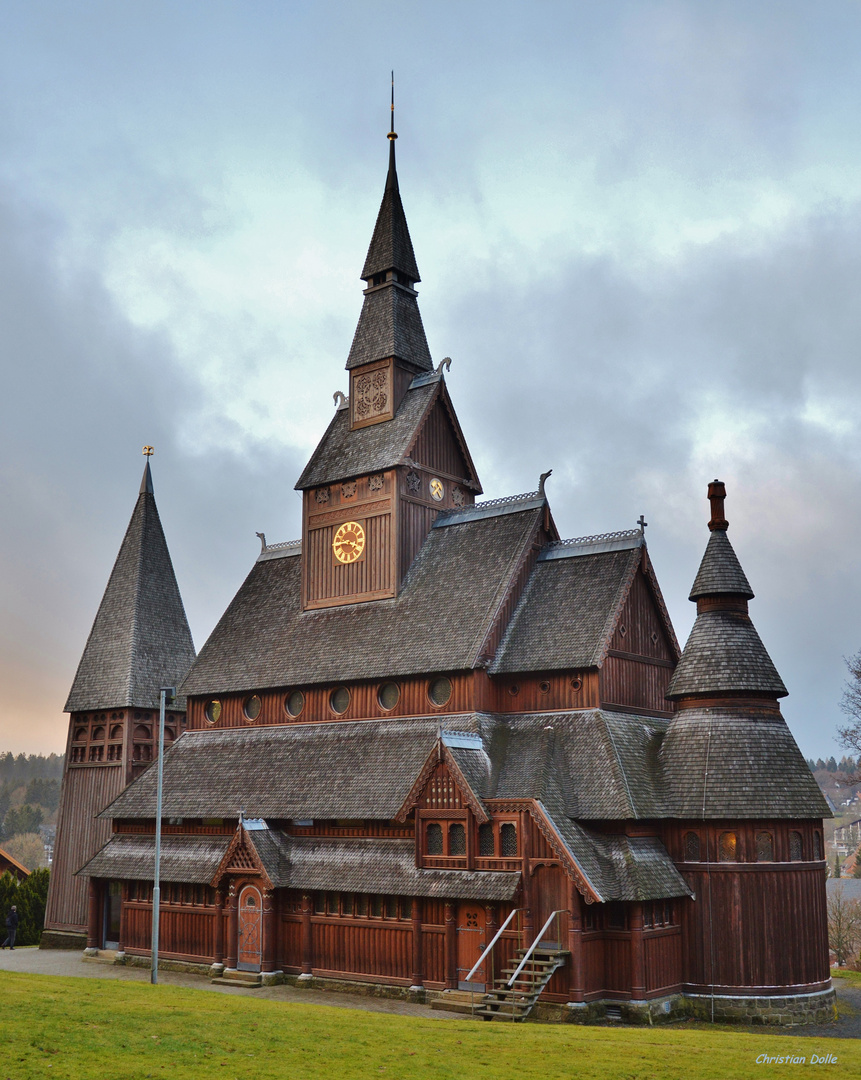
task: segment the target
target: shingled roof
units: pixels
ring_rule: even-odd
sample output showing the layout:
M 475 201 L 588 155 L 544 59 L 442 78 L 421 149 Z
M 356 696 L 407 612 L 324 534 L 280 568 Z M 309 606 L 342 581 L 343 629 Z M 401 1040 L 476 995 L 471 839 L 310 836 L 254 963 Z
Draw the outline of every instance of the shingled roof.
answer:
M 749 599 L 755 597 L 727 535 L 726 527 L 712 531 L 700 566 L 689 596 L 690 601 L 695 601 L 701 597 L 730 594 Z
M 122 707 L 158 708 L 160 687 L 179 684 L 196 658 L 192 639 L 155 501 L 150 468 L 147 461 L 138 499 L 97 613 L 64 709 L 69 712 Z
M 684 709 L 671 721 L 660 751 L 660 762 L 666 786 L 665 804 L 667 816 L 682 818 L 830 818 L 831 813 L 812 774 L 783 718 L 776 712 L 771 716 L 724 707 L 707 709 Z
M 483 644 L 543 514 L 543 502 L 528 499 L 507 505 L 505 513 L 472 511 L 461 523 L 433 528 L 413 563 L 396 598 L 373 603 L 303 612 L 301 608 L 301 559 L 294 554 L 258 561 L 208 640 L 183 685 L 183 693 L 195 695 L 311 683 L 404 676 L 412 674 L 472 669 L 479 663 Z
M 395 357 L 406 361 L 416 369 L 430 371 L 433 365 L 415 293 L 394 282 L 390 282 L 367 290 L 346 365 L 347 370 L 380 359 Z
M 393 419 L 386 422 L 351 430 L 349 409 L 341 409 L 336 412 L 295 486 L 298 491 L 393 467 L 403 462 L 415 441 L 422 423 L 439 391 L 438 382 L 425 382 L 406 393 Z
M 164 881 L 197 884 L 209 884 L 230 844 L 231 836 L 199 836 L 163 835 L 161 843 L 160 879 Z M 75 873 L 78 875 L 121 880 L 154 880 L 154 835 L 115 834 L 99 852 Z
M 493 674 L 596 666 L 601 661 L 621 603 L 641 559 L 641 540 L 638 533 L 621 547 L 597 552 L 588 546 L 554 544 L 542 552 L 525 588 L 490 669 Z
M 718 610 L 702 612 L 698 615 L 678 665 L 671 679 L 666 696 L 672 700 L 691 695 L 715 695 L 747 692 L 768 694 L 777 697 L 786 696 L 788 692 L 748 615 L 741 612 Z
M 361 276 L 366 281 L 378 274 L 391 270 L 399 271 L 406 279 L 413 283 L 420 281 L 419 274 L 399 190 L 395 156 L 395 139 L 389 138 L 389 162 L 384 193 Z

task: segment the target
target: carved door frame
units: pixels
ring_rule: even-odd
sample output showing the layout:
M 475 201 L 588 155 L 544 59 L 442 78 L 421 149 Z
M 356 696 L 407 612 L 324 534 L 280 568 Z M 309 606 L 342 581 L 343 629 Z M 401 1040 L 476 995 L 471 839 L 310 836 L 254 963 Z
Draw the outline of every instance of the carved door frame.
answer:
M 259 885 L 246 883 L 239 887 L 237 901 L 237 941 L 236 946 L 237 970 L 260 972 L 262 963 L 262 925 L 263 903 L 262 892 Z

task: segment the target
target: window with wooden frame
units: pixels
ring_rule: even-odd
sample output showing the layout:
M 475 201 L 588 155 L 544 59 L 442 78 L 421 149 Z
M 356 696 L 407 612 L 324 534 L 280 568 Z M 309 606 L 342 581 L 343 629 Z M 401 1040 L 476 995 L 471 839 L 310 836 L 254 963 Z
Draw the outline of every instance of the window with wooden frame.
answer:
M 701 861 L 701 844 L 699 834 L 693 831 L 689 831 L 685 833 L 684 842 L 684 861 L 695 862 Z
M 718 848 L 718 857 L 720 862 L 733 862 L 737 861 L 737 838 L 735 833 L 727 831 L 720 834 Z
M 790 830 L 789 837 L 790 861 L 803 861 L 803 844 L 802 835 L 799 831 Z
M 599 911 L 592 905 L 588 905 L 584 910 L 582 914 L 582 928 L 584 932 L 593 932 L 598 930 L 600 926 Z
M 643 924 L 645 929 L 658 929 L 676 925 L 675 906 L 671 900 L 656 900 L 643 903 Z
M 516 858 L 518 854 L 517 826 L 514 822 L 508 821 L 501 822 L 495 821 L 481 824 L 478 828 L 478 857 L 483 858 Z
M 606 905 L 606 924 L 608 929 L 615 930 L 627 930 L 627 911 L 624 905 L 618 902 L 614 902 Z
M 443 855 L 443 835 L 442 826 L 437 823 L 429 823 L 426 827 L 426 850 L 428 855 Z
M 756 861 L 761 862 L 774 862 L 774 842 L 773 833 L 766 831 L 761 831 L 756 833 Z
M 458 822 L 450 825 L 448 830 L 449 846 L 449 856 L 466 856 L 466 836 L 464 824 Z
M 814 859 L 820 862 L 823 858 L 822 835 L 820 831 L 816 830 L 814 833 Z

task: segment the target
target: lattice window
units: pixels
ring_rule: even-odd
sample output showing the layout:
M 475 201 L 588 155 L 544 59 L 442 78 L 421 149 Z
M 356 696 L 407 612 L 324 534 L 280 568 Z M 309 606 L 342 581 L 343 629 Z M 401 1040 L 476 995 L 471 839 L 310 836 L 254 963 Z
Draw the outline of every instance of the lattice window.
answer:
M 353 915 L 353 898 L 352 894 L 344 894 L 342 898 L 342 913 L 345 915 Z
M 774 845 L 772 833 L 763 831 L 756 834 L 756 858 L 758 862 L 770 862 L 774 861 Z
M 512 857 L 517 856 L 518 852 L 517 834 L 516 827 L 513 823 L 504 823 L 501 827 L 500 831 L 501 841 L 501 852 L 504 857 Z
M 374 896 L 371 900 L 371 916 L 375 918 L 381 918 L 383 910 L 382 898 L 379 896 Z
M 430 855 L 443 855 L 443 837 L 441 825 L 433 823 L 427 826 L 427 853 Z
M 801 833 L 793 830 L 789 833 L 790 849 L 790 861 L 803 861 L 803 846 Z
M 314 910 L 315 914 L 325 914 L 325 902 L 326 898 L 324 893 L 317 892 L 314 897 Z
M 356 897 L 356 915 L 360 917 L 366 917 L 368 913 L 368 897 L 363 894 Z
M 582 921 L 582 927 L 584 931 L 595 931 L 598 927 L 598 913 L 594 907 L 587 906 L 583 912 Z
M 449 854 L 453 856 L 460 856 L 466 854 L 466 838 L 465 829 L 462 824 L 456 823 L 450 826 L 449 831 Z
M 685 860 L 693 862 L 701 861 L 701 844 L 699 835 L 695 832 L 689 830 L 685 835 Z
M 235 850 L 231 856 L 230 861 L 231 868 L 246 869 L 256 869 L 255 861 L 246 846 L 242 844 Z
M 479 825 L 479 856 L 491 857 L 495 855 L 494 835 L 493 826 L 490 822 Z
M 396 897 L 387 897 L 385 907 L 385 915 L 387 919 L 398 919 L 398 902 Z
M 822 846 L 822 834 L 818 831 L 814 831 L 814 859 L 818 861 L 823 859 Z
M 719 861 L 724 862 L 733 862 L 737 860 L 737 838 L 735 833 L 731 832 L 725 832 L 720 834 L 719 843 Z

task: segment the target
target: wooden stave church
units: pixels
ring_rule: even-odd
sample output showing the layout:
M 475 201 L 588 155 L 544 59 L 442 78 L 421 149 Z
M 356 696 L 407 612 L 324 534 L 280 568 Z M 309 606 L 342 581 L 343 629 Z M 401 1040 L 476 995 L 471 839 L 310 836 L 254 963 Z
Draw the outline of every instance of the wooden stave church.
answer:
M 149 469 L 69 697 L 69 743 L 45 942 L 114 946 L 127 957 L 149 955 L 155 806 L 154 733 L 159 685 L 182 684 L 168 720 L 162 859 L 161 956 L 222 971 L 257 970 L 266 978 L 333 979 L 427 992 L 456 990 L 512 910 L 518 912 L 470 985 L 485 987 L 559 910 L 543 939 L 559 958 L 540 1001 L 569 1006 L 567 1017 L 599 1015 L 610 1003 L 635 1016 L 643 1009 L 790 1022 L 821 1019 L 831 1010 L 821 820 L 830 813 L 778 709 L 786 690 L 748 616 L 752 591 L 727 537 L 723 484 L 710 484 L 710 540 L 691 594 L 699 615 L 681 654 L 640 529 L 561 541 L 543 490 L 476 504 L 481 487 L 446 386 L 444 366 L 432 364 L 415 295 L 419 276 L 399 192 L 392 132 L 385 191 L 363 271 L 364 303 L 347 364 L 351 386 L 298 482 L 303 501 L 301 542 L 266 545 L 197 659 L 157 513 Z

